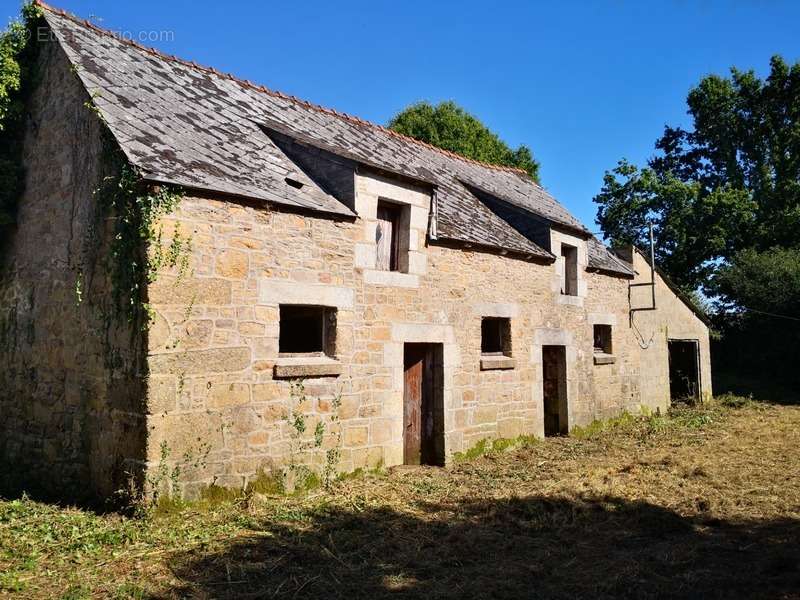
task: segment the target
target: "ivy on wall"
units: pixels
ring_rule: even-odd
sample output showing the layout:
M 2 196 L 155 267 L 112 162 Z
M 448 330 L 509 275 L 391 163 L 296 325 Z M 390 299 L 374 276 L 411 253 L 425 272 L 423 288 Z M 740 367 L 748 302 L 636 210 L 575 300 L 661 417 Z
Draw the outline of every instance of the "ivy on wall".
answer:
M 108 256 L 114 302 L 127 321 L 145 327 L 151 322 L 153 315 L 147 299 L 147 285 L 156 281 L 159 271 L 178 267 L 178 283 L 187 271 L 191 249 L 191 237 L 182 233 L 179 224 L 175 225 L 169 243 L 165 245 L 163 241 L 165 234 L 161 219 L 176 209 L 184 194 L 182 189 L 173 186 L 149 184 L 143 181 L 138 170 L 127 161 L 106 127 L 103 134 L 104 157 L 108 174 L 95 194 L 102 208 L 113 224 L 112 239 Z
M 29 2 L 21 8 L 21 19 L 10 23 L 7 29 L 0 34 L 0 227 L 14 222 L 17 202 L 23 191 L 24 181 L 24 171 L 22 163 L 22 145 L 26 122 L 26 102 L 37 81 L 35 70 L 38 53 L 38 46 L 35 42 L 35 32 L 41 21 L 42 15 L 41 8 Z
M 131 166 L 117 144 L 92 98 L 86 105 L 103 123 L 103 169 L 107 174 L 95 194 L 102 215 L 113 224 L 112 238 L 106 263 L 110 273 L 117 313 L 129 322 L 147 326 L 152 316 L 147 300 L 147 285 L 154 282 L 160 270 L 178 267 L 179 279 L 187 270 L 191 240 L 176 226 L 167 245 L 161 243 L 166 234 L 158 221 L 176 208 L 184 193 L 176 187 L 145 185 L 136 167 Z M 22 152 L 28 112 L 28 101 L 39 80 L 36 70 L 39 49 L 36 32 L 44 23 L 42 9 L 31 2 L 24 5 L 19 19 L 10 23 L 7 29 L 0 33 L 0 227 L 13 224 L 16 217 L 17 204 L 24 191 L 25 171 Z M 84 299 L 82 272 L 79 268 L 76 281 L 76 301 L 80 305 Z

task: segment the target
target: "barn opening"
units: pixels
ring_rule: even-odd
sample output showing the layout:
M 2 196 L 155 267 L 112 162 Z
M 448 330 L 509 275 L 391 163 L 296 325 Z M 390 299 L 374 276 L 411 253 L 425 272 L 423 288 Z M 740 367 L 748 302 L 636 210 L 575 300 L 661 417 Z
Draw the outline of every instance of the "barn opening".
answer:
M 299 305 L 279 305 L 279 353 L 284 355 L 301 354 L 314 354 L 334 356 L 335 352 L 336 326 L 336 309 L 331 307 Z
M 495 317 L 483 317 L 481 323 L 481 353 L 484 355 L 500 355 L 511 356 L 511 330 L 509 318 Z
M 612 329 L 611 325 L 603 324 L 595 324 L 593 327 L 593 349 L 595 353 L 606 354 L 612 354 L 613 349 L 612 342 Z
M 404 464 L 444 466 L 444 415 L 443 344 L 428 344 L 406 343 L 404 347 L 404 408 L 403 415 L 404 437 Z
M 670 396 L 673 401 L 687 400 L 696 401 L 700 399 L 699 354 L 699 344 L 697 340 L 668 340 L 669 377 L 670 381 Z
M 567 435 L 569 431 L 566 364 L 566 346 L 543 346 L 542 351 L 543 377 L 544 423 L 545 436 Z

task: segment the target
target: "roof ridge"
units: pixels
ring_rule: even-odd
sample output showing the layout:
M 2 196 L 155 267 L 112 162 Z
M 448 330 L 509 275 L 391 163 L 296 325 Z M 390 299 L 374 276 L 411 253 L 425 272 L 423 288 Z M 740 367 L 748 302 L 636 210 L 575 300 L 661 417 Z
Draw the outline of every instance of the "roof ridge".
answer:
M 62 9 L 54 7 L 41 0 L 33 0 L 34 4 L 39 7 L 66 18 L 79 25 L 84 26 L 102 35 L 110 36 L 119 41 L 167 61 L 173 62 L 207 73 L 236 82 L 244 87 L 275 97 L 291 101 L 311 109 L 340 118 L 361 126 L 370 127 L 397 138 L 422 146 L 439 153 L 460 160 L 493 170 L 509 172 L 528 177 L 537 187 L 542 187 L 535 182 L 525 170 L 518 167 L 514 167 L 489 163 L 464 156 L 401 133 L 379 124 L 345 113 L 289 95 L 283 93 L 235 76 L 229 73 L 224 73 L 214 68 L 198 64 L 194 61 L 188 61 L 174 55 L 168 55 L 155 48 L 142 45 L 131 39 L 121 36 L 110 30 L 99 27 L 87 19 L 83 19 Z

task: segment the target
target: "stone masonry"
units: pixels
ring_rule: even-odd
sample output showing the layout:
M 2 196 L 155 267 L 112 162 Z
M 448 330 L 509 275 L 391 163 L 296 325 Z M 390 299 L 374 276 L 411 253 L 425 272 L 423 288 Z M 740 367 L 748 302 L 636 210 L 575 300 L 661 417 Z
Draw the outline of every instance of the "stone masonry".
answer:
M 59 45 L 45 44 L 39 60 L 42 80 L 30 103 L 31 116 L 25 146 L 26 190 L 19 204 L 16 228 L 3 231 L 0 278 L 0 486 L 54 493 L 62 497 L 105 496 L 124 486 L 127 473 L 135 472 L 145 456 L 144 368 L 145 340 L 126 323 L 111 318 L 111 283 L 106 266 L 110 239 L 108 225 L 93 196 L 101 180 L 101 123 L 85 105 L 90 98 L 75 77 Z
M 628 279 L 580 270 L 579 296 L 565 299 L 559 292 L 560 264 L 545 265 L 483 252 L 425 244 L 430 198 L 422 189 L 362 171 L 357 180 L 358 220 L 351 222 L 318 218 L 209 198 L 188 197 L 163 225 L 170 232 L 176 225 L 193 236 L 191 276 L 176 284 L 175 274 L 164 273 L 150 291 L 157 318 L 150 335 L 148 417 L 148 459 L 153 467 L 165 440 L 178 456 L 204 441 L 213 445 L 205 468 L 193 470 L 184 483 L 189 496 L 208 483 L 241 487 L 260 470 L 272 469 L 288 461 L 290 430 L 285 416 L 292 407 L 291 380 L 274 378 L 274 366 L 280 365 L 278 303 L 320 304 L 337 308 L 336 359 L 341 366 L 340 376 L 304 379 L 307 400 L 301 407 L 311 425 L 329 416 L 333 397 L 341 395 L 342 470 L 402 463 L 403 343 L 419 342 L 444 344 L 445 448 L 449 457 L 483 439 L 542 433 L 541 346 L 549 343 L 567 347 L 570 425 L 580 425 L 644 407 L 665 410 L 669 404 L 669 382 L 663 378 L 666 357 L 661 347 L 643 351 L 629 325 Z M 374 218 L 378 196 L 412 207 L 409 273 L 374 271 Z M 480 317 L 503 316 L 511 317 L 513 369 L 481 370 Z M 614 334 L 614 363 L 594 365 L 592 324 L 611 324 Z M 665 313 L 651 313 L 664 329 L 700 322 L 678 299 Z M 697 326 L 692 335 L 700 338 L 707 357 L 707 332 Z M 553 245 L 565 238 L 580 247 L 581 240 L 555 233 Z M 642 369 L 658 367 L 658 383 Z M 322 452 L 308 458 L 319 467 Z M 640 281 L 650 273 L 638 264 Z M 659 285 L 659 296 L 672 293 Z
M 27 183 L 16 226 L 4 232 L 0 286 L 0 486 L 44 490 L 65 497 L 106 496 L 165 467 L 181 466 L 177 492 L 191 499 L 211 484 L 239 488 L 259 475 L 297 462 L 321 471 L 329 449 L 340 446 L 339 472 L 404 462 L 404 344 L 441 344 L 443 442 L 446 461 L 484 439 L 544 434 L 543 348 L 562 345 L 566 363 L 567 422 L 570 428 L 630 411 L 667 409 L 670 402 L 668 340 L 697 340 L 700 351 L 700 383 L 703 397 L 711 394 L 708 327 L 659 275 L 656 279 L 657 311 L 630 312 L 649 304 L 649 288 L 629 285 L 649 281 L 650 267 L 637 251 L 623 269 L 603 269 L 592 259 L 596 241 L 543 191 L 516 175 L 488 170 L 487 181 L 532 190 L 546 218 L 522 202 L 506 215 L 497 199 L 480 200 L 485 194 L 392 172 L 360 159 L 330 160 L 331 149 L 309 152 L 282 133 L 273 136 L 304 168 L 333 170 L 311 178 L 298 167 L 279 181 L 287 195 L 310 189 L 291 204 L 194 188 L 159 225 L 165 247 L 176 230 L 192 237 L 187 270 L 162 269 L 146 291 L 153 318 L 146 330 L 115 319 L 109 270 L 110 218 L 100 210 L 94 192 L 103 177 L 103 123 L 85 106 L 91 97 L 61 44 L 45 44 L 41 57 L 42 82 L 33 97 L 25 151 Z M 327 353 L 280 353 L 281 309 L 324 306 Z M 397 270 L 378 269 L 379 203 L 390 203 L 398 212 Z M 481 353 L 483 318 L 509 319 L 503 355 Z M 593 327 L 611 327 L 611 351 L 597 354 Z M 466 177 L 485 168 L 447 156 Z M 436 235 L 445 220 L 462 241 Z M 482 244 L 469 228 L 471 220 L 495 245 Z M 159 160 L 170 158 L 170 138 L 151 142 L 163 148 Z M 306 431 L 298 438 L 289 420 L 301 415 Z M 448 215 L 440 215 L 442 189 L 451 195 Z M 518 219 L 531 217 L 528 239 L 520 234 Z M 327 192 L 324 182 L 342 191 L 346 206 Z M 565 278 L 575 272 L 574 293 L 565 293 Z M 320 444 L 311 444 L 319 422 L 325 425 Z M 314 202 L 339 209 L 325 212 L 305 205 Z M 206 173 L 222 177 L 211 164 Z

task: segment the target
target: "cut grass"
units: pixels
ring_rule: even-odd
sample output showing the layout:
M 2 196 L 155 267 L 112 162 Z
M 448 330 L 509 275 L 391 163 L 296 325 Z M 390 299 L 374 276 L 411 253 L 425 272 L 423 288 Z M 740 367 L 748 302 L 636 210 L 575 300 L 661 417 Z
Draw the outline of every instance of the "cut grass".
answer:
M 282 497 L 266 479 L 258 491 L 230 496 L 216 490 L 199 503 L 185 503 L 141 520 L 21 500 L 0 501 L 0 596 L 27 598 L 89 598 L 434 597 L 800 597 L 800 469 L 796 452 L 800 444 L 800 407 L 767 405 L 726 396 L 706 406 L 677 408 L 666 415 L 626 416 L 593 424 L 563 439 L 485 441 L 447 469 L 425 468 L 367 472 L 340 480 L 331 488 Z
M 482 456 L 491 455 L 508 451 L 517 448 L 527 447 L 540 441 L 536 436 L 522 435 L 515 438 L 482 439 L 466 451 L 453 454 L 453 461 L 457 463 L 476 459 Z

